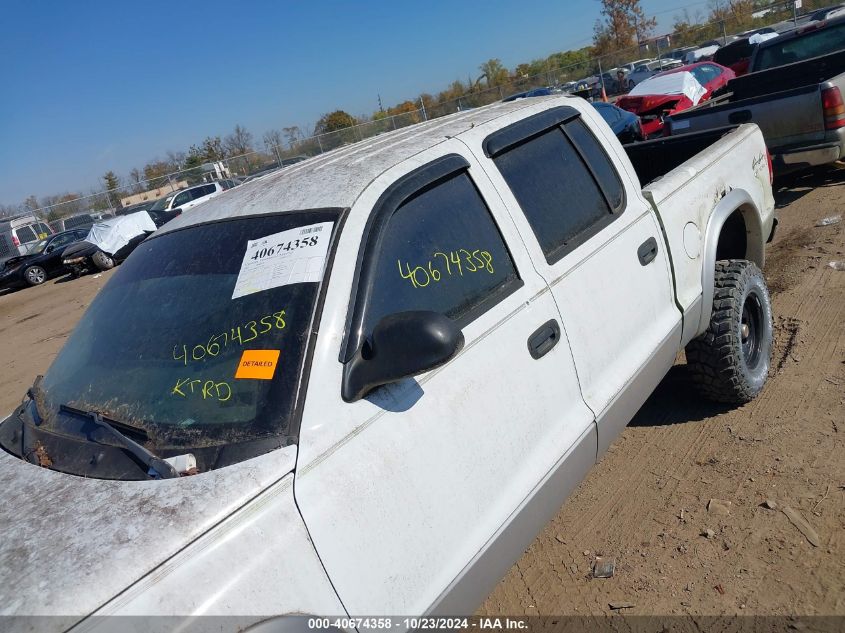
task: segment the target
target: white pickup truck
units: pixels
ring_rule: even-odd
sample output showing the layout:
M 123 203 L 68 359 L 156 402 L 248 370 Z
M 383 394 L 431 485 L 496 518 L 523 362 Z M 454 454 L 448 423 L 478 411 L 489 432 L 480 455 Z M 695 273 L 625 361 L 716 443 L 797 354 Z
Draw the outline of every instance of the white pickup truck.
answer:
M 172 221 L 140 245 L 103 288 L 48 371 L 0 426 L 0 608 L 15 628 L 102 630 L 117 615 L 167 616 L 143 624 L 186 631 L 230 628 L 203 616 L 238 616 L 231 629 L 304 630 L 351 623 L 336 617 L 399 616 L 402 629 L 428 626 L 418 615 L 471 614 L 622 430 L 686 347 L 691 373 L 706 395 L 738 404 L 757 396 L 766 381 L 772 345 L 772 314 L 763 274 L 765 241 L 774 228 L 773 202 L 765 143 L 756 126 L 622 147 L 595 109 L 576 97 L 555 96 L 504 103 L 447 117 L 336 150 L 240 188 Z

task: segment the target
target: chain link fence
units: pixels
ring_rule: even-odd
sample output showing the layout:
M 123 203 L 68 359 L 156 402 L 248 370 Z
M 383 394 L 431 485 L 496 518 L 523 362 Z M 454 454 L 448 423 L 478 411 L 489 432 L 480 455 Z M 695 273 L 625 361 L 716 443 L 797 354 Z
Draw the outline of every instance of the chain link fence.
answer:
M 615 70 L 617 66 L 643 58 L 660 58 L 681 47 L 696 46 L 711 40 L 721 40 L 730 34 L 771 25 L 793 19 L 795 5 L 791 1 L 772 4 L 765 8 L 765 15 L 756 18 L 726 13 L 724 19 L 691 26 L 685 30 L 565 66 L 550 66 L 541 72 L 528 76 L 509 76 L 493 85 L 482 87 L 477 83 L 469 87 L 463 95 L 454 99 L 435 103 L 418 98 L 418 108 L 397 114 L 378 113 L 369 120 L 333 132 L 292 139 L 285 145 L 265 143 L 265 151 L 253 151 L 223 158 L 213 168 L 208 164 L 173 171 L 157 177 L 133 182 L 129 191 L 118 188 L 60 200 L 27 210 L 48 221 L 80 213 L 98 211 L 112 214 L 118 209 L 140 202 L 157 199 L 183 187 L 223 178 L 246 179 L 346 145 L 436 118 L 494 103 L 514 94 L 540 88 L 556 88 Z

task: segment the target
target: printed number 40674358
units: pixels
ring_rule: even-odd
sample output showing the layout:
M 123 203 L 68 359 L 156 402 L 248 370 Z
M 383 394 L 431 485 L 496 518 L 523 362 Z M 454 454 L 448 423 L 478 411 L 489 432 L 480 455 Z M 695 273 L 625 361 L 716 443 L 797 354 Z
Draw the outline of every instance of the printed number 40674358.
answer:
M 428 286 L 432 281 L 439 282 L 445 276 L 463 276 L 464 272 L 471 273 L 485 271 L 492 275 L 494 271 L 492 262 L 493 258 L 489 252 L 477 249 L 471 252 L 465 249 L 460 249 L 447 253 L 437 251 L 433 253 L 432 259 L 425 264 L 412 269 L 409 262 L 405 262 L 404 267 L 401 260 L 397 260 L 400 275 L 404 279 L 408 279 L 415 289 Z M 435 264 L 441 264 L 445 266 L 445 271 L 441 268 L 436 267 Z
M 316 246 L 320 236 L 311 236 L 306 238 L 290 240 L 290 241 L 277 244 L 277 245 L 260 249 L 249 259 L 254 260 L 258 260 L 266 257 L 273 256 L 278 253 L 292 251 L 301 248 L 312 246 Z

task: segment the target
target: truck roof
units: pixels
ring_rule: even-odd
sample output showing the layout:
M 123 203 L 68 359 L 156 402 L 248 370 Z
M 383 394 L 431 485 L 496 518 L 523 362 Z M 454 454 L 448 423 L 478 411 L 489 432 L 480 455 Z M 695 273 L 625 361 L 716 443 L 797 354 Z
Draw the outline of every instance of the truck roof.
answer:
M 321 208 L 349 208 L 372 181 L 386 171 L 413 156 L 476 126 L 543 101 L 575 99 L 565 95 L 554 95 L 494 104 L 442 117 L 386 133 L 321 154 L 251 182 L 246 183 L 183 213 L 160 229 L 160 233 L 193 225 L 241 216 Z

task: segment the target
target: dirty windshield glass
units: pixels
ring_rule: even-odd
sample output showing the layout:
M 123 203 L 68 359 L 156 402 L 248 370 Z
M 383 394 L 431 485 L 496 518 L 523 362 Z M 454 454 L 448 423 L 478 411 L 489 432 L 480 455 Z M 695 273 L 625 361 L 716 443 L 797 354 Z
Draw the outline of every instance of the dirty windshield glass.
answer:
M 149 210 L 154 211 L 165 211 L 168 204 L 176 195 L 175 193 L 161 198 L 155 202 Z
M 331 235 L 337 224 L 338 212 L 320 210 L 238 219 L 195 226 L 167 233 L 144 242 L 120 268 L 95 300 L 39 385 L 35 400 L 49 430 L 64 431 L 61 404 L 98 413 L 145 430 L 150 448 L 215 446 L 287 434 L 297 389 L 311 320 Z

